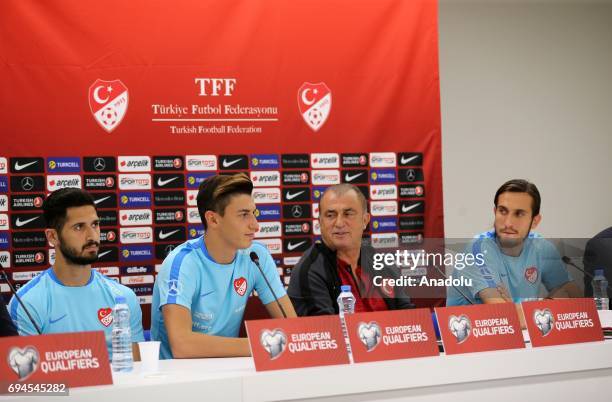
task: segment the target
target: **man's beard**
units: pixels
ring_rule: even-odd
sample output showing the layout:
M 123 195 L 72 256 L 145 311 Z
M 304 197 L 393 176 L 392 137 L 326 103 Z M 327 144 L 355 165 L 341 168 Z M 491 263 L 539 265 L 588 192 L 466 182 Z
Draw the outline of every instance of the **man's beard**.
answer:
M 96 262 L 98 259 L 98 253 L 96 252 L 91 256 L 79 256 L 77 252 L 74 248 L 67 247 L 61 238 L 59 247 L 60 251 L 66 260 L 72 264 L 77 265 L 87 265 Z M 83 248 L 93 245 L 99 246 L 99 243 L 95 242 L 88 242 Z
M 524 236 L 520 238 L 502 238 L 499 231 L 495 227 L 495 233 L 498 241 L 501 247 L 506 248 L 513 248 L 522 245 L 526 241 L 530 234 L 531 228 L 533 221 L 533 217 L 530 222 L 529 227 L 530 228 Z

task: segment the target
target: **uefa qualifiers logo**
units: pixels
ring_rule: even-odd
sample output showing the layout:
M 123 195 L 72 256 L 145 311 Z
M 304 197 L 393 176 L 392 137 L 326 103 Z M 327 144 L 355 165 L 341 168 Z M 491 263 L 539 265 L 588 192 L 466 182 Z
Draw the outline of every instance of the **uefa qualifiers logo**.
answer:
M 450 331 L 457 341 L 460 344 L 467 340 L 470 334 L 471 330 L 471 322 L 467 316 L 464 314 L 458 317 L 452 314 L 449 318 L 448 325 Z
M 90 109 L 95 119 L 101 127 L 109 133 L 113 131 L 122 121 L 127 111 L 128 103 L 128 89 L 120 80 L 108 81 L 98 79 L 90 86 L 88 96 Z
M 37 369 L 40 360 L 39 353 L 35 347 L 31 346 L 28 346 L 22 349 L 18 347 L 11 348 L 8 354 L 7 360 L 10 367 L 18 376 L 20 381 L 24 380 L 34 373 Z
M 271 360 L 274 360 L 281 356 L 285 350 L 287 346 L 287 337 L 285 333 L 280 329 L 276 329 L 272 330 L 265 329 L 261 332 L 260 339 L 260 343 L 269 355 Z
M 332 95 L 330 90 L 325 83 L 321 82 L 316 84 L 305 82 L 298 90 L 298 107 L 306 124 L 314 131 L 318 131 L 328 118 L 331 109 L 332 99 Z
M 381 340 L 381 329 L 377 322 L 372 321 L 368 323 L 360 322 L 357 327 L 358 335 L 360 340 L 365 346 L 368 352 L 373 351 L 379 344 Z
M 547 336 L 551 331 L 554 325 L 554 319 L 552 313 L 549 309 L 540 310 L 536 309 L 533 314 L 533 320 L 535 324 L 540 331 L 543 336 Z

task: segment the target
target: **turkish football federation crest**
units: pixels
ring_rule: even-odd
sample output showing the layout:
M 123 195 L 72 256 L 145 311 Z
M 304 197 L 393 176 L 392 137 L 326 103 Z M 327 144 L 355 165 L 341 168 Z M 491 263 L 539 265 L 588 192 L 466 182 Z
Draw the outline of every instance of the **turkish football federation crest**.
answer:
M 120 124 L 126 113 L 128 105 L 128 89 L 120 80 L 108 81 L 98 79 L 89 87 L 89 101 L 90 109 L 95 119 L 102 128 L 110 133 Z
M 314 131 L 318 131 L 328 118 L 330 112 L 332 100 L 331 91 L 324 82 L 315 84 L 309 83 L 305 83 L 298 89 L 298 106 L 304 120 L 309 127 Z

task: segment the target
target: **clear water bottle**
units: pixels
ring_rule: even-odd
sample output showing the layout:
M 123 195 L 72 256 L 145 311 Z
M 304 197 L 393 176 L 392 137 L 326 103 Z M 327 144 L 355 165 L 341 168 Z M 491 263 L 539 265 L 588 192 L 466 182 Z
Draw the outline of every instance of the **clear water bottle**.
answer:
M 592 281 L 593 296 L 595 301 L 596 307 L 599 310 L 609 310 L 609 300 L 607 292 L 608 282 L 604 274 L 604 269 L 596 269 L 594 277 Z
M 341 292 L 337 299 L 338 304 L 339 308 L 339 314 L 341 322 L 344 337 L 350 362 L 353 363 L 353 358 L 346 323 L 344 317 L 347 314 L 353 314 L 355 306 L 355 298 L 351 291 L 350 285 L 341 285 Z
M 130 313 L 129 308 L 126 302 L 126 298 L 122 296 L 117 296 L 115 300 L 115 305 L 113 309 L 112 347 L 112 369 L 116 372 L 130 372 L 133 368 L 133 364 L 132 343 L 130 325 Z

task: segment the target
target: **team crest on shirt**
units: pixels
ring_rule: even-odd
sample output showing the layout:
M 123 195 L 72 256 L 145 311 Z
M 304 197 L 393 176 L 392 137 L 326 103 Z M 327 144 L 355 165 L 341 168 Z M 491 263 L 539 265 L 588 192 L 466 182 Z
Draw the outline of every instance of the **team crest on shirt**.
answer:
M 98 320 L 106 327 L 108 327 L 113 321 L 112 308 L 108 307 L 106 308 L 100 308 L 98 311 Z
M 529 267 L 525 269 L 524 275 L 526 280 L 531 283 L 533 284 L 537 282 L 538 276 L 538 272 L 537 267 L 533 266 L 534 267 Z
M 248 283 L 247 282 L 246 278 L 242 277 L 239 278 L 234 280 L 233 285 L 234 285 L 234 289 L 238 295 L 243 296 L 244 296 L 247 290 Z

